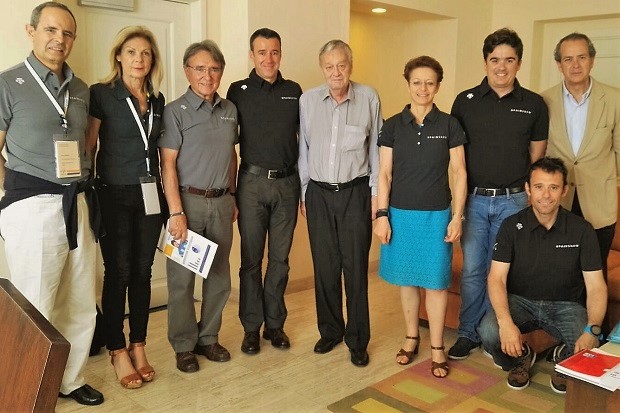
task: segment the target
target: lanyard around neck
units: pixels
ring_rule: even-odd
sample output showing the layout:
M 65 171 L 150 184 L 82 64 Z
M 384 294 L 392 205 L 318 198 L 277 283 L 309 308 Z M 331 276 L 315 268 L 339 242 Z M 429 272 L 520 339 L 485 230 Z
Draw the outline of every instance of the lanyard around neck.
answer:
M 149 153 L 148 136 L 150 136 L 152 130 L 153 120 L 153 107 L 151 102 L 150 105 L 150 111 L 148 123 L 148 134 L 145 130 L 141 120 L 134 106 L 130 97 L 129 96 L 125 98 L 131 111 L 138 126 L 145 148 L 146 155 L 146 159 L 147 175 L 151 176 L 150 175 L 150 164 Z
M 61 120 L 61 124 L 65 131 L 68 129 L 68 124 L 66 114 L 68 108 L 69 102 L 69 91 L 67 86 L 64 96 L 64 110 L 60 106 L 49 90 L 45 85 L 32 66 L 26 58 L 24 63 L 41 88 L 45 93 L 60 116 Z

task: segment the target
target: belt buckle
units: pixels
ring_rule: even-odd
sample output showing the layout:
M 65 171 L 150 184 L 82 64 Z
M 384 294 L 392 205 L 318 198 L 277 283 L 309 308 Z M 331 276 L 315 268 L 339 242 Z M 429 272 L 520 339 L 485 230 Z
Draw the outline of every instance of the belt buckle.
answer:
M 341 190 L 340 185 L 339 183 L 330 183 L 330 185 L 334 188 L 333 191 L 336 192 L 340 191 Z
M 497 195 L 497 189 L 495 188 L 490 188 L 485 190 L 488 193 L 486 194 L 490 193 L 493 195 L 486 195 L 492 197 L 496 197 Z
M 267 178 L 270 179 L 276 179 L 278 178 L 277 173 L 280 171 L 278 170 L 270 170 L 272 169 L 268 170 Z M 274 175 L 276 176 L 272 176 L 272 174 Z

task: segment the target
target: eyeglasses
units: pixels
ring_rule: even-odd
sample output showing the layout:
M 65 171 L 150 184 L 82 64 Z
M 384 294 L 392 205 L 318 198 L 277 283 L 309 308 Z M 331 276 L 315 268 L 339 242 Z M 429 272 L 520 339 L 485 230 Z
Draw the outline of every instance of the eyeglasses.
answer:
M 204 74 L 208 73 L 211 75 L 217 75 L 221 73 L 222 73 L 222 68 L 217 67 L 213 67 L 195 66 L 195 67 L 188 65 L 185 66 L 199 73 L 204 75 Z
M 417 88 L 419 88 L 423 86 L 424 84 L 428 89 L 433 88 L 438 84 L 434 81 L 430 80 L 423 81 L 419 80 L 416 79 L 409 82 L 410 84 L 411 85 Z

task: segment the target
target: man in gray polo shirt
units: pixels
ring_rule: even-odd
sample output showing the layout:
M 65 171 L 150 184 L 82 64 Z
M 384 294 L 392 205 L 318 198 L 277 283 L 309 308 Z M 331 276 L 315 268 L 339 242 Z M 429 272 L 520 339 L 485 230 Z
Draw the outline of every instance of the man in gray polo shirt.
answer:
M 65 62 L 70 53 L 76 34 L 76 22 L 70 10 L 62 4 L 50 2 L 37 6 L 33 11 L 27 30 L 33 46 L 32 52 L 25 61 L 0 74 L 0 151 L 6 144 L 7 160 L 0 156 L 0 181 L 6 193 L 0 202 L 0 229 L 5 242 L 6 256 L 12 283 L 61 333 L 72 344 L 60 389 L 62 397 L 71 397 L 81 404 L 94 405 L 103 403 L 103 395 L 86 384 L 83 375 L 95 326 L 95 270 L 96 254 L 95 237 L 89 225 L 89 206 L 86 199 L 93 187 L 88 185 L 91 163 L 85 143 L 85 131 L 88 112 L 89 92 L 86 84 L 76 76 Z
M 225 64 L 224 56 L 214 42 L 207 40 L 189 46 L 185 52 L 183 60 L 184 71 L 190 85 L 185 94 L 165 107 L 162 134 L 159 140 L 163 186 L 170 213 L 168 232 L 181 243 L 185 240 L 189 229 L 217 243 L 218 247 L 209 275 L 202 285 L 201 319 L 197 324 L 194 306 L 193 293 L 195 274 L 172 260 L 167 260 L 168 302 L 168 338 L 176 354 L 177 368 L 184 372 L 196 372 L 199 368 L 195 354 L 203 355 L 213 361 L 224 362 L 230 359 L 230 353 L 217 342 L 222 320 L 222 312 L 231 291 L 229 255 L 232 243 L 232 225 L 238 214 L 234 196 L 236 185 L 237 157 L 234 144 L 238 143 L 237 122 L 237 110 L 231 102 L 220 97 L 217 92 L 222 76 Z

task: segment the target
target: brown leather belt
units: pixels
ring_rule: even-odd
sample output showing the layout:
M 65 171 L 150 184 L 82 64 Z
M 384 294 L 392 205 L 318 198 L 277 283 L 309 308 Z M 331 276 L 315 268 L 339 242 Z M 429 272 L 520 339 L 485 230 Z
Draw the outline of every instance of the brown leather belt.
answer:
M 246 163 L 242 161 L 239 169 L 254 175 L 271 179 L 278 179 L 287 177 L 297 172 L 296 165 L 292 165 L 286 168 L 278 169 L 267 169 L 254 165 Z
M 186 192 L 190 194 L 202 196 L 206 198 L 215 198 L 220 197 L 229 192 L 229 188 L 218 188 L 200 189 L 189 186 L 181 186 L 180 189 L 181 192 Z

